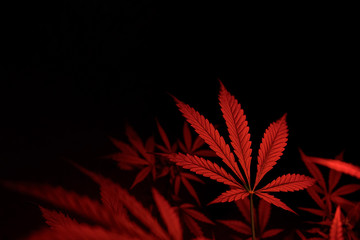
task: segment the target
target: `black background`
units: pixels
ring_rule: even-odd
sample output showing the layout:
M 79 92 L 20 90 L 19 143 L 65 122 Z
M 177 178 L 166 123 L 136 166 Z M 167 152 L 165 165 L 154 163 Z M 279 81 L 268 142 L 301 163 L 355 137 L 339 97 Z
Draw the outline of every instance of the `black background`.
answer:
M 323 5 L 283 5 L 227 6 L 223 4 L 147 1 L 62 1 L 55 3 L 34 2 L 2 7 L 2 53 L 5 69 L 2 73 L 0 92 L 1 121 L 0 138 L 0 179 L 46 182 L 56 184 L 88 194 L 96 194 L 97 188 L 89 180 L 63 160 L 70 159 L 105 175 L 125 178 L 126 174 L 99 157 L 116 151 L 107 136 L 124 139 L 124 125 L 129 122 L 144 139 L 156 132 L 154 118 L 158 118 L 173 140 L 181 134 L 182 118 L 168 92 L 196 108 L 212 122 L 220 125 L 222 135 L 227 136 L 217 99 L 219 87 L 218 77 L 244 107 L 249 123 L 254 153 L 267 126 L 287 112 L 290 138 L 284 157 L 275 171 L 279 173 L 296 172 L 308 174 L 299 158 L 298 146 L 310 155 L 332 158 L 345 149 L 345 160 L 357 164 L 358 130 L 358 27 L 350 7 Z M 35 201 L 2 188 L 1 231 L 3 239 L 22 236 L 43 223 Z M 292 205 L 287 201 L 291 207 L 302 205 L 297 202 Z M 124 188 L 131 182 L 124 180 Z M 130 173 L 128 178 L 133 178 L 135 173 Z M 141 195 L 141 189 L 133 193 Z

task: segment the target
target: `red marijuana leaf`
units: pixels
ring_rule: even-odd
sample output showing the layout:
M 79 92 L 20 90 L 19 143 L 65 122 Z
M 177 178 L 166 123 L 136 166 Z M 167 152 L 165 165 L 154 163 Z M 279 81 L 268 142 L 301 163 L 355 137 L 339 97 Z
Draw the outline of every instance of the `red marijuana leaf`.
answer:
M 343 198 L 344 195 L 350 194 L 360 190 L 360 184 L 350 184 L 342 186 L 337 189 L 335 189 L 341 177 L 342 173 L 334 170 L 330 169 L 328 181 L 328 188 L 325 182 L 324 178 L 321 172 L 314 162 L 319 160 L 327 162 L 332 161 L 337 161 L 343 163 L 343 153 L 342 153 L 335 157 L 337 160 L 326 159 L 308 156 L 300 150 L 301 157 L 309 171 L 314 177 L 317 181 L 317 184 L 307 189 L 309 194 L 318 205 L 321 209 L 321 210 L 302 208 L 301 209 L 312 213 L 317 215 L 326 217 L 331 219 L 332 215 L 333 204 L 339 205 L 347 211 L 352 208 L 356 204 Z
M 235 201 L 239 199 L 243 199 L 249 195 L 255 194 L 266 201 L 284 209 L 293 212 L 289 207 L 273 196 L 264 192 L 295 191 L 304 189 L 314 184 L 314 180 L 308 177 L 297 174 L 288 174 L 278 178 L 262 188 L 254 190 L 267 172 L 271 170 L 282 154 L 287 143 L 288 131 L 286 120 L 286 113 L 278 120 L 270 125 L 266 130 L 259 149 L 258 158 L 257 172 L 254 186 L 252 186 L 250 177 L 251 155 L 249 128 L 243 111 L 237 100 L 225 89 L 224 85 L 220 82 L 221 87 L 219 97 L 220 106 L 226 123 L 233 148 L 238 160 L 236 160 L 228 145 L 215 128 L 207 119 L 193 108 L 174 97 L 177 106 L 185 118 L 199 135 L 222 160 L 225 165 L 232 171 L 229 174 L 225 169 L 210 161 L 190 154 L 185 155 L 180 153 L 174 154 L 167 154 L 167 157 L 178 165 L 184 168 L 232 187 L 232 189 L 223 193 L 211 203 Z M 247 181 L 246 183 L 238 164 L 239 163 L 245 175 Z M 240 179 L 240 182 L 230 175 L 233 174 Z

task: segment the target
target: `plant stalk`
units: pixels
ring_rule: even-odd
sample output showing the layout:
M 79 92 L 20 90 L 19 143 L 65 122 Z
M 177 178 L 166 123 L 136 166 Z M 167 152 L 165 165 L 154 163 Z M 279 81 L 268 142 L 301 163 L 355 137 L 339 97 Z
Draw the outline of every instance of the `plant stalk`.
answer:
M 252 236 L 252 240 L 256 240 L 255 229 L 254 213 L 253 195 L 253 193 L 250 193 L 250 208 L 251 222 Z

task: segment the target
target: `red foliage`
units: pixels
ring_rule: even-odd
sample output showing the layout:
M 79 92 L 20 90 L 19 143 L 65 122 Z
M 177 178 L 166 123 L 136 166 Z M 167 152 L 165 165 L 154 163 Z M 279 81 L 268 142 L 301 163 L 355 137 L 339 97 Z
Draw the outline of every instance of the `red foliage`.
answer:
M 195 156 L 180 154 L 168 154 L 169 159 L 179 165 L 194 172 L 218 181 L 235 188 L 226 192 L 210 203 L 233 201 L 247 197 L 250 194 L 254 194 L 275 205 L 289 211 L 294 212 L 278 199 L 264 192 L 292 191 L 301 190 L 313 185 L 314 179 L 300 175 L 286 175 L 278 178 L 263 188 L 256 189 L 258 184 L 267 172 L 271 170 L 281 156 L 287 141 L 288 131 L 285 118 L 286 114 L 277 121 L 271 124 L 265 132 L 264 136 L 261 143 L 258 155 L 258 161 L 256 179 L 253 187 L 250 180 L 251 151 L 247 122 L 240 105 L 237 101 L 225 88 L 221 82 L 221 90 L 219 96 L 220 104 L 235 152 L 238 157 L 237 162 L 228 144 L 226 144 L 224 139 L 210 122 L 203 116 L 193 108 L 174 97 L 176 103 L 185 118 L 199 135 L 222 160 L 223 162 L 231 171 L 230 173 L 211 161 Z M 245 174 L 245 179 L 239 168 L 238 161 Z M 237 183 L 231 173 L 241 180 Z

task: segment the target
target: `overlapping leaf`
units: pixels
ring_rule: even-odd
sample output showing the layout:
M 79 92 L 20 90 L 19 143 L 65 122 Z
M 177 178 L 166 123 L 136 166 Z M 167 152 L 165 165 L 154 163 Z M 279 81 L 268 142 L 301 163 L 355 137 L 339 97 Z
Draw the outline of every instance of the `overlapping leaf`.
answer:
M 356 204 L 344 198 L 344 195 L 350 194 L 360 190 L 360 184 L 350 184 L 341 186 L 336 188 L 340 180 L 342 173 L 334 170 L 330 168 L 328 179 L 328 186 L 326 183 L 321 171 L 314 163 L 317 161 L 322 161 L 327 162 L 332 161 L 343 162 L 343 152 L 335 157 L 336 160 L 307 156 L 304 152 L 300 150 L 301 157 L 306 166 L 311 174 L 316 178 L 317 182 L 313 187 L 307 189 L 309 194 L 317 204 L 321 210 L 302 208 L 302 210 L 308 211 L 315 214 L 331 218 L 333 213 L 333 205 L 340 205 L 343 209 L 348 210 L 352 208 Z M 321 215 L 319 211 L 323 211 Z
M 187 120 L 199 135 L 209 146 L 223 161 L 241 180 L 244 184 L 245 183 L 244 179 L 236 162 L 233 154 L 230 150 L 230 147 L 225 142 L 224 138 L 220 136 L 219 132 L 215 128 L 207 119 L 194 109 L 188 105 L 175 98 L 174 98 L 179 109 Z

